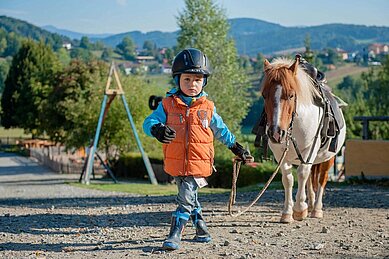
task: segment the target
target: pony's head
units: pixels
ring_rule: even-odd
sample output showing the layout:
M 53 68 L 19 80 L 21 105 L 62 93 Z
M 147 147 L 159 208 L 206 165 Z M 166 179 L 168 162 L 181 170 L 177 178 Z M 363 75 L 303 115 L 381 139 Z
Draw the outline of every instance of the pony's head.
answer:
M 312 81 L 308 75 L 299 67 L 300 56 L 296 54 L 296 59 L 292 60 L 281 58 L 275 59 L 271 64 L 266 58 L 264 62 L 264 77 L 262 83 L 262 93 L 265 103 L 265 111 L 267 118 L 267 125 L 268 127 L 267 134 L 270 140 L 274 143 L 283 143 L 286 139 L 288 130 L 292 123 L 293 117 L 296 113 L 298 99 L 300 105 L 309 102 L 312 98 L 311 89 Z

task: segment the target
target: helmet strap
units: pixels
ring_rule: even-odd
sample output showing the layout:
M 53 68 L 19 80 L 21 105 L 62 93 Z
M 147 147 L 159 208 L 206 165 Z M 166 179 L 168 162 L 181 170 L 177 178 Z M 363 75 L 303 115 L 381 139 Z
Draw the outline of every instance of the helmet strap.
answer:
M 203 83 L 203 89 L 207 84 L 207 76 L 203 76 L 203 80 L 204 78 Z
M 175 75 L 173 79 L 174 81 L 176 86 L 180 87 L 179 83 L 180 79 L 180 75 L 176 75 L 176 77 Z

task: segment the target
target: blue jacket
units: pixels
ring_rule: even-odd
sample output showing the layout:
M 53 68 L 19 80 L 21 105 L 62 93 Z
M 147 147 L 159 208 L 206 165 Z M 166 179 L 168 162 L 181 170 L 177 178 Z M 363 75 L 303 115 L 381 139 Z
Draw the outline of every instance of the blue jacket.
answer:
M 218 115 L 216 111 L 216 106 L 214 109 L 213 116 L 211 121 L 210 126 L 215 138 L 219 140 L 229 148 L 233 146 L 235 142 L 236 138 L 230 131 L 224 122 L 222 118 Z M 158 106 L 156 110 L 144 120 L 143 127 L 144 132 L 149 136 L 151 136 L 151 130 L 152 126 L 156 124 L 161 123 L 166 124 L 166 115 L 161 102 Z M 184 96 L 181 94 L 177 95 L 189 106 L 193 98 Z M 168 92 L 166 96 L 171 96 L 169 95 L 177 94 L 178 89 L 174 88 Z M 207 96 L 207 95 L 203 90 L 198 97 Z

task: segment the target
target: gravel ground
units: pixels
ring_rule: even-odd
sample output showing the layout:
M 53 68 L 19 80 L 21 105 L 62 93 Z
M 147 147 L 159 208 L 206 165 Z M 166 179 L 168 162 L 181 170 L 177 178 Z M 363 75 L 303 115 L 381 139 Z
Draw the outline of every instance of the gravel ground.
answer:
M 285 225 L 278 223 L 283 200 L 283 192 L 274 190 L 267 191 L 258 203 L 247 213 L 237 218 L 230 217 L 227 213 L 228 195 L 209 195 L 199 197 L 204 209 L 204 213 L 213 239 L 211 243 L 202 244 L 191 241 L 195 232 L 190 223 L 185 230 L 181 249 L 173 252 L 160 251 L 161 244 L 168 233 L 170 213 L 175 207 L 173 196 L 157 197 L 150 197 L 90 190 L 65 185 L 65 181 L 77 181 L 80 175 L 64 175 L 56 174 L 28 159 L 11 154 L 0 153 L 0 258 L 204 258 L 389 258 L 389 188 L 367 185 L 357 185 L 338 188 L 328 188 L 324 197 L 324 218 L 320 220 L 309 218 L 303 221 Z M 238 204 L 244 205 L 255 197 L 257 193 L 238 194 Z

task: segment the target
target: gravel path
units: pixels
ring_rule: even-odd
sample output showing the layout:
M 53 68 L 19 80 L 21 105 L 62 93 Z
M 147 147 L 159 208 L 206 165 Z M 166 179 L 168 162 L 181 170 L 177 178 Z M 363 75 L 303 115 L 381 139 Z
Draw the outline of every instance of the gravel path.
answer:
M 118 193 L 95 191 L 69 186 L 63 182 L 78 181 L 79 175 L 66 175 L 56 174 L 28 159 L 11 154 L 0 153 L 0 258 L 198 258 L 389 258 L 389 188 L 367 185 L 350 186 L 342 188 L 328 188 L 324 200 L 324 219 L 309 219 L 287 225 L 278 223 L 283 199 L 283 191 L 267 191 L 263 197 L 251 211 L 237 218 L 233 218 L 227 215 L 228 195 L 209 195 L 200 197 L 213 241 L 208 244 L 201 244 L 190 241 L 194 235 L 194 230 L 189 224 L 185 231 L 181 250 L 167 253 L 159 249 L 168 232 L 170 212 L 175 209 L 174 196 L 158 197 L 148 197 Z M 238 194 L 239 203 L 251 201 L 258 193 Z

